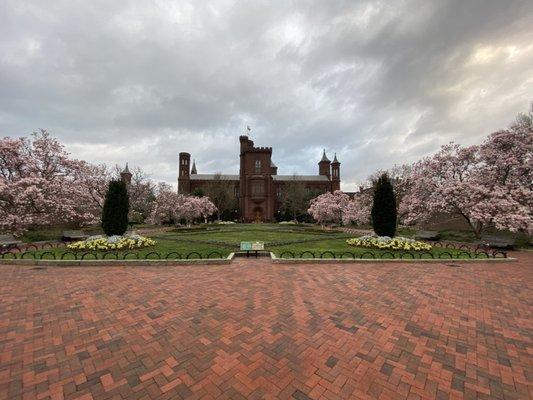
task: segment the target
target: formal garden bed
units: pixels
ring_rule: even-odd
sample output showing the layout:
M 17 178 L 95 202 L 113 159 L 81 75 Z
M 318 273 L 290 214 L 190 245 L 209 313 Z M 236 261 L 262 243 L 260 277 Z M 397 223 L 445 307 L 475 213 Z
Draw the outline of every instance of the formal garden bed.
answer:
M 260 241 L 265 243 L 265 250 L 272 252 L 276 257 L 290 259 L 298 258 L 303 259 L 435 259 L 481 259 L 506 257 L 506 253 L 497 251 L 485 251 L 472 245 L 441 243 L 425 244 L 421 246 L 408 239 L 409 247 L 393 247 L 372 248 L 362 242 L 358 242 L 354 235 L 337 230 L 322 230 L 315 226 L 303 225 L 291 226 L 275 224 L 234 224 L 218 226 L 205 225 L 200 229 L 177 229 L 155 233 L 149 237 L 151 241 L 144 242 L 148 246 L 136 249 L 128 246 L 121 248 L 101 248 L 97 246 L 89 247 L 72 244 L 68 245 L 43 243 L 39 245 L 27 245 L 21 248 L 14 248 L 1 254 L 2 259 L 73 260 L 164 260 L 225 259 L 232 253 L 238 251 L 241 241 Z M 368 242 L 369 238 L 363 238 Z

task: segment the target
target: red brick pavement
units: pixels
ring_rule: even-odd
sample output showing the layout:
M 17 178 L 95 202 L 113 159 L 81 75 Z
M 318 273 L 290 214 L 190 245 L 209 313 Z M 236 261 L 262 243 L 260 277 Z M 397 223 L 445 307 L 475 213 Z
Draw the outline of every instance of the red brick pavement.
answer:
M 241 260 L 226 266 L 44 268 L 2 265 L 0 293 L 0 399 L 297 399 L 476 399 L 533 399 L 532 278 L 532 256 L 524 256 L 519 263 L 493 264 L 379 264 L 281 265 L 262 260 Z

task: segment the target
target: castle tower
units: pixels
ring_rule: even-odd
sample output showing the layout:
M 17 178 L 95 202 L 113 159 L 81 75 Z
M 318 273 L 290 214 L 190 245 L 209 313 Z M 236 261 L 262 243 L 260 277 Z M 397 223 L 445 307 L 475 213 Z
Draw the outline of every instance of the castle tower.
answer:
M 242 220 L 249 222 L 257 222 L 272 221 L 274 218 L 274 193 L 272 177 L 272 173 L 274 168 L 271 159 L 272 151 L 272 147 L 258 147 L 254 146 L 254 142 L 245 135 L 241 135 L 239 139 L 240 141 L 240 165 L 239 200 Z
M 131 184 L 132 176 L 132 174 L 129 169 L 128 164 L 127 162 L 126 165 L 124 169 L 120 174 L 120 177 L 121 179 L 126 185 L 128 188 Z
M 183 194 L 188 194 L 190 191 L 190 154 L 182 151 L 179 155 L 179 166 L 178 189 L 178 193 Z
M 340 163 L 337 158 L 335 153 L 334 159 L 332 163 L 331 164 L 331 169 L 332 175 L 331 179 L 332 185 L 332 192 L 337 191 L 335 190 L 340 190 Z
M 318 164 L 319 166 L 319 175 L 324 175 L 328 177 L 329 180 L 331 178 L 330 167 L 331 163 L 329 159 L 327 157 L 324 148 L 322 158 Z

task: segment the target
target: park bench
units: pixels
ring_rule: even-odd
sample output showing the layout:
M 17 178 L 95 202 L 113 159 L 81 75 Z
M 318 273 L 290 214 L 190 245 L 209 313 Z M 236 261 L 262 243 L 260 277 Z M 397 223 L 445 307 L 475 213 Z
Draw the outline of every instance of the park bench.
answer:
M 432 231 L 420 230 L 416 233 L 415 238 L 421 240 L 430 240 L 435 241 L 439 239 L 439 232 L 437 231 Z
M 140 223 L 135 221 L 128 221 L 128 225 L 131 231 L 131 229 L 132 229 L 134 225 L 140 225 Z
M 492 248 L 507 249 L 511 249 L 515 246 L 515 242 L 513 238 L 499 236 L 489 235 L 484 235 L 481 239 L 481 244 L 486 247 Z
M 258 255 L 258 252 L 264 250 L 264 242 L 250 242 L 242 241 L 240 244 L 240 250 L 242 251 L 246 251 L 246 257 L 250 257 L 250 252 L 255 252 L 255 256 L 257 259 Z
M 79 230 L 66 230 L 68 231 L 63 231 L 62 236 L 62 240 L 65 241 L 75 241 L 87 239 L 90 236 Z
M 17 246 L 21 244 L 22 244 L 22 242 L 16 239 L 13 235 L 9 234 L 3 234 L 5 235 L 0 235 L 0 250 L 9 249 Z

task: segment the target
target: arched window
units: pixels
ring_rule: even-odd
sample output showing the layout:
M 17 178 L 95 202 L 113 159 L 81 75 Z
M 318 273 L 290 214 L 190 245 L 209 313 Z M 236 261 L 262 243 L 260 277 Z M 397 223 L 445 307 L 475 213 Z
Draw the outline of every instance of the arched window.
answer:
M 255 161 L 255 173 L 261 173 L 261 160 L 257 159 Z

